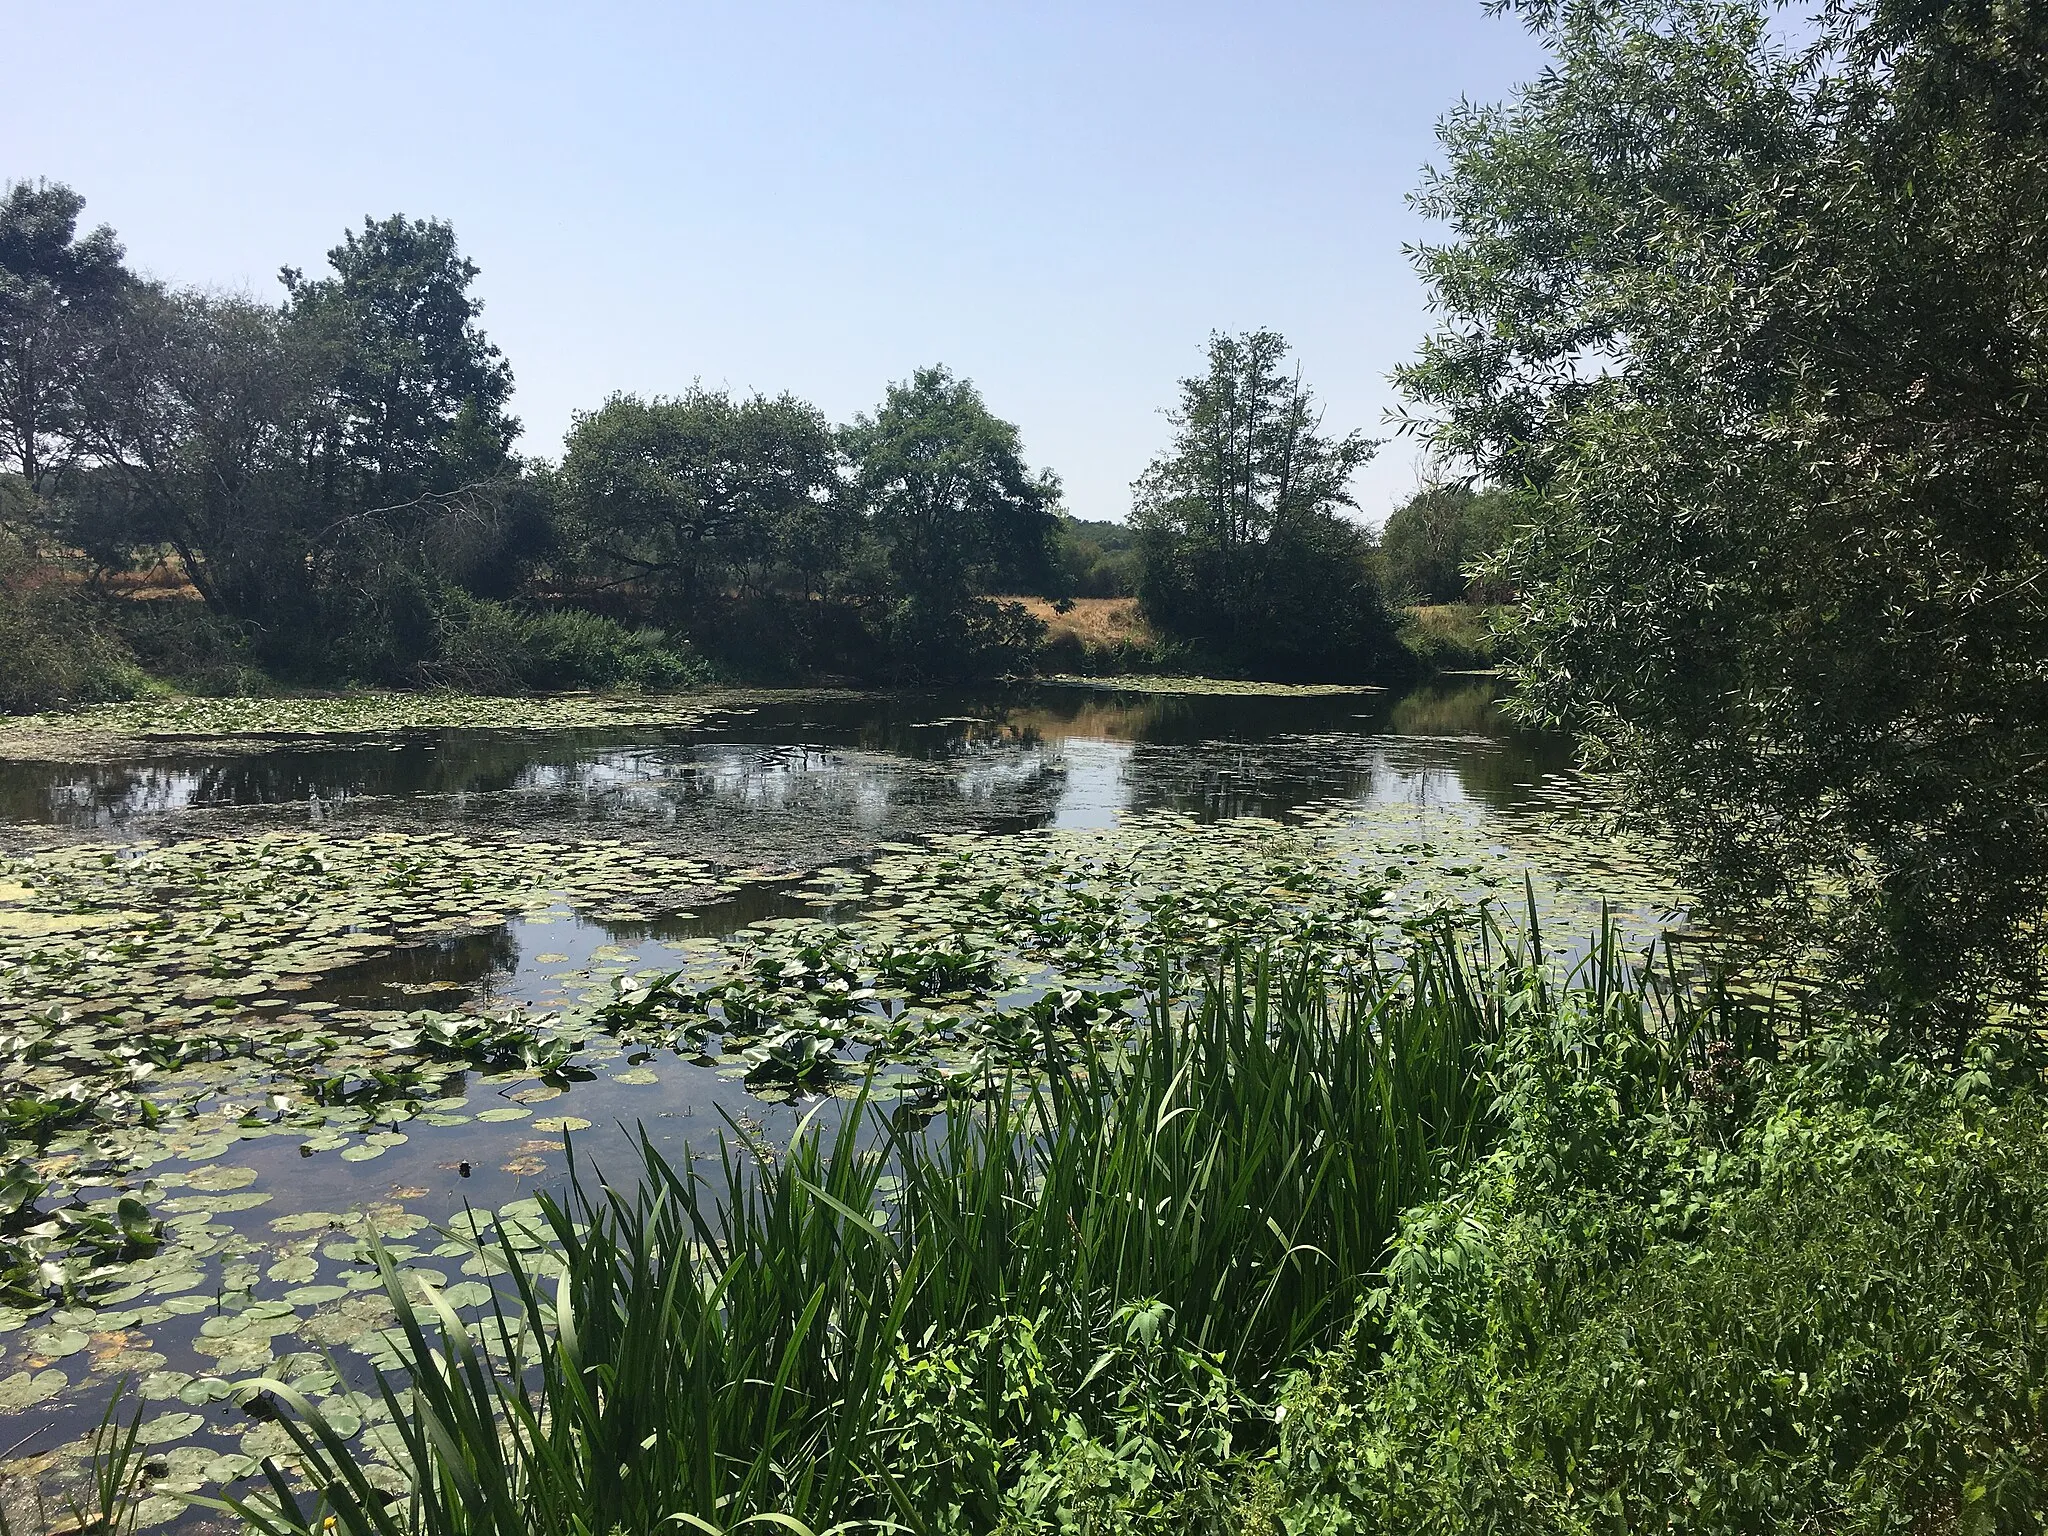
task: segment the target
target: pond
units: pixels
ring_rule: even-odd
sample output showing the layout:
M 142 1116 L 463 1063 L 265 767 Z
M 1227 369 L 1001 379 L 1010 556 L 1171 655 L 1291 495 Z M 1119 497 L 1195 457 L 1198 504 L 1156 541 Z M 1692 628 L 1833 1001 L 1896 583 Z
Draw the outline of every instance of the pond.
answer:
M 237 1403 L 232 1383 L 267 1374 L 290 1380 L 360 1432 L 372 1458 L 391 1445 L 371 1385 L 393 1325 L 365 1239 L 467 1308 L 488 1300 L 493 1265 L 475 1251 L 467 1209 L 517 1220 L 564 1180 L 566 1141 L 597 1166 L 623 1166 L 638 1127 L 671 1154 L 740 1134 L 773 1140 L 863 1085 L 925 1107 L 983 1064 L 1015 1017 L 1058 990 L 1126 987 L 1166 952 L 1188 967 L 1230 946 L 1295 938 L 1360 951 L 1388 946 L 1443 904 L 1486 900 L 1582 932 L 1608 898 L 1634 935 L 1652 934 L 1676 904 L 1651 850 L 1606 836 L 1598 794 L 1571 774 L 1565 744 L 1510 728 L 1490 680 L 1462 678 L 1408 692 L 1165 692 L 1054 685 L 985 695 L 723 694 L 619 706 L 582 701 L 407 705 L 146 708 L 0 731 L 0 1052 L 10 1167 L 0 1200 L 0 1495 L 17 1507 L 70 1474 L 118 1379 L 139 1386 L 158 1474 L 149 1520 L 192 1529 L 203 1523 L 172 1495 L 246 1478 L 284 1435 Z

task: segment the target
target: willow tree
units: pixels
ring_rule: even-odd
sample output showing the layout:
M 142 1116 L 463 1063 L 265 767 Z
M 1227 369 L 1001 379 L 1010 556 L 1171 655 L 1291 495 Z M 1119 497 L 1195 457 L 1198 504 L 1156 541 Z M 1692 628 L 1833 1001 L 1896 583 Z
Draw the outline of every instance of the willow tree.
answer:
M 1637 815 L 1673 827 L 1691 879 L 1713 907 L 1769 936 L 1818 934 L 1903 1025 L 1955 1040 L 1988 994 L 2040 992 L 2048 862 L 2048 17 L 2042 7 L 1913 0 L 1834 0 L 1801 29 L 1777 29 L 1763 0 L 1553 0 L 1517 7 L 1555 57 L 1551 69 L 1506 105 L 1461 107 L 1440 130 L 1447 160 L 1418 196 L 1451 237 L 1417 254 L 1444 321 L 1401 380 L 1442 450 L 1518 494 L 1504 570 L 1523 596 L 1516 681 L 1531 716 L 1581 730 L 1593 758 L 1620 768 Z

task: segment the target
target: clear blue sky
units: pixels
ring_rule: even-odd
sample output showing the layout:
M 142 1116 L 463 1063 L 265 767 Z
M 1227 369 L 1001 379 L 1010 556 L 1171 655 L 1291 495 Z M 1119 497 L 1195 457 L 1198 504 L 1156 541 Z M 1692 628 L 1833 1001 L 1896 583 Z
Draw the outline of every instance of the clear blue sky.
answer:
M 617 3 L 178 3 L 0 0 L 0 33 L 13 63 L 0 98 L 0 179 L 63 179 L 88 198 L 87 219 L 114 224 L 138 267 L 162 278 L 273 294 L 279 265 L 317 266 L 344 226 L 393 212 L 450 218 L 481 275 L 485 327 L 513 362 L 526 453 L 555 454 L 571 414 L 620 389 L 656 394 L 704 384 L 799 393 L 843 420 L 917 365 L 940 360 L 977 381 L 994 410 L 1021 424 L 1029 457 L 1060 472 L 1077 516 L 1122 517 L 1130 482 L 1160 445 L 1176 378 L 1195 369 L 1208 331 L 1272 325 L 1291 339 L 1333 427 L 1377 430 L 1394 398 L 1385 376 L 1425 331 L 1424 297 L 1400 250 L 1425 230 L 1403 201 L 1434 149 L 1433 122 L 1462 95 L 1496 100 L 1542 63 L 1519 26 L 1483 17 L 1477 0 L 1264 0 L 1260 3 Z M 1358 478 L 1360 506 L 1374 522 L 1414 484 L 1414 446 L 1400 439 Z

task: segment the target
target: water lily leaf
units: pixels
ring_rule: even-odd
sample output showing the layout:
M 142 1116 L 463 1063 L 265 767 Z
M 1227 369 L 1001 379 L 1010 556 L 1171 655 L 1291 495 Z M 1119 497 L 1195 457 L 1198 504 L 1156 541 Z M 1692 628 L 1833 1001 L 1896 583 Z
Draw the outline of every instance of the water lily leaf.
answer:
M 255 1182 L 258 1176 L 254 1168 L 230 1165 L 212 1165 L 193 1172 L 185 1181 L 190 1188 L 207 1192 L 222 1192 L 241 1189 Z
M 202 1427 L 205 1421 L 202 1414 L 187 1411 L 166 1414 L 144 1422 L 139 1429 L 137 1437 L 141 1443 L 154 1446 L 185 1438 Z
M 191 1372 L 176 1370 L 158 1370 L 147 1374 L 137 1385 L 138 1394 L 146 1400 L 154 1401 L 175 1398 L 195 1379 Z
M 83 1351 L 90 1343 L 89 1337 L 84 1331 L 74 1328 L 42 1328 L 26 1335 L 27 1346 L 35 1355 L 52 1360 L 65 1358 Z
M 0 1380 L 0 1411 L 19 1412 L 57 1395 L 69 1385 L 68 1377 L 62 1369 L 49 1368 L 33 1373 L 24 1370 Z

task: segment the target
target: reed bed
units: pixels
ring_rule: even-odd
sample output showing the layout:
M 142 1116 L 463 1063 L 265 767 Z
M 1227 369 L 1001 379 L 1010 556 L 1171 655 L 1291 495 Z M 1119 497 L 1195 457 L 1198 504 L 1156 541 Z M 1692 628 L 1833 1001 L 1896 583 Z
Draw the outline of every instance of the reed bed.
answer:
M 377 1490 L 349 1441 L 282 1383 L 268 1383 L 297 1446 L 297 1470 L 272 1466 L 263 1492 L 222 1502 L 266 1536 L 527 1536 L 743 1528 L 981 1531 L 1035 1519 L 1084 1529 L 1089 1498 L 1172 1518 L 1210 1496 L 1190 1469 L 1219 1466 L 1275 1433 L 1271 1406 L 1281 1373 L 1344 1335 L 1377 1280 L 1403 1211 L 1436 1193 L 1486 1145 L 1496 1123 L 1489 1065 L 1505 1022 L 1557 1007 L 1541 962 L 1486 929 L 1476 950 L 1446 930 L 1390 975 L 1300 953 L 1231 964 L 1176 1003 L 1160 992 L 1122 1035 L 1061 1037 L 930 1124 L 908 1124 L 865 1098 L 776 1151 L 734 1134 L 712 1155 L 669 1162 L 642 1138 L 640 1166 L 622 1183 L 579 1169 L 563 1202 L 545 1202 L 546 1243 L 496 1235 L 502 1305 L 467 1326 L 430 1291 L 412 1301 L 386 1261 L 405 1336 L 409 1379 L 383 1381 L 412 1490 L 395 1500 Z M 1574 996 L 1647 1040 L 1642 994 L 1611 945 L 1596 946 Z

